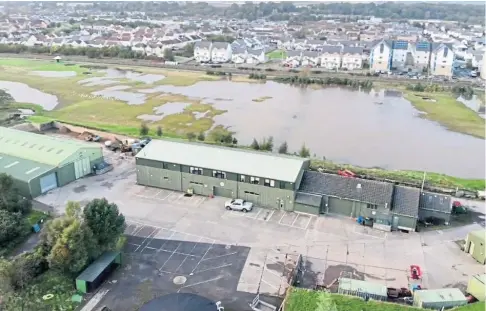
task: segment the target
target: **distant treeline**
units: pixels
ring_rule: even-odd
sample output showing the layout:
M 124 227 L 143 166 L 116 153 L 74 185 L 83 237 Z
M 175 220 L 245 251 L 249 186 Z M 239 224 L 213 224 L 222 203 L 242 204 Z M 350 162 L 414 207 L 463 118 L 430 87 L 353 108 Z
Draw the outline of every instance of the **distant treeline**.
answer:
M 359 87 L 368 89 L 373 87 L 373 82 L 369 80 L 363 80 L 363 81 L 352 79 L 335 77 L 317 78 L 309 77 L 289 76 L 284 77 L 275 77 L 274 80 L 275 81 L 283 83 L 295 84 L 306 85 L 314 84 L 323 85 L 334 85 L 347 86 L 355 88 L 359 88 Z

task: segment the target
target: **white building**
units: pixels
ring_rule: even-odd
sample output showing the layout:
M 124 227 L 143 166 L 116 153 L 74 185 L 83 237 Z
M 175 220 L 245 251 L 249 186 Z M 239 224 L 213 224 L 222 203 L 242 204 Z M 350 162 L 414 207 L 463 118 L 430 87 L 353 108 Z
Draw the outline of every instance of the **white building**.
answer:
M 285 60 L 283 61 L 284 65 L 285 66 L 292 67 L 296 67 L 300 66 L 302 57 L 302 52 L 300 51 L 289 50 L 288 52 L 287 50 L 287 56 Z
M 246 48 L 238 46 L 234 46 L 232 50 L 232 52 L 231 61 L 236 64 L 241 64 L 246 62 L 248 54 Z
M 315 67 L 319 66 L 320 62 L 320 57 L 318 52 L 314 51 L 303 51 L 302 54 L 302 66 Z
M 444 76 L 448 77 L 452 76 L 452 72 L 454 59 L 454 53 L 452 49 L 451 45 L 442 43 L 438 44 L 434 44 L 432 51 L 431 60 L 431 74 L 437 76 Z
M 341 67 L 341 54 L 342 46 L 338 46 L 324 45 L 326 46 L 322 46 L 322 49 L 320 58 L 320 66 L 327 69 L 331 70 L 338 69 Z
M 414 53 L 414 68 L 418 71 L 422 71 L 422 72 L 426 71 L 430 68 L 431 50 L 431 44 L 428 42 L 424 41 L 420 41 L 415 44 Z
M 212 43 L 208 41 L 200 41 L 195 43 L 194 50 L 194 57 L 196 61 L 201 62 L 210 62 L 211 60 L 211 53 Z
M 255 50 L 251 49 L 252 50 L 248 50 L 247 53 L 246 63 L 251 64 L 258 64 L 266 62 L 265 52 L 264 49 Z
M 363 57 L 362 59 L 363 52 L 363 48 L 359 47 L 343 47 L 342 53 L 342 57 L 341 68 L 349 70 L 361 69 L 363 64 Z
M 373 45 L 370 52 L 370 70 L 375 72 L 382 71 L 387 72 L 385 71 L 390 71 L 391 67 L 392 55 L 392 49 L 391 42 L 386 40 L 380 40 Z
M 211 45 L 211 62 L 216 63 L 225 63 L 231 61 L 232 53 L 231 45 L 229 43 L 225 42 L 213 42 Z

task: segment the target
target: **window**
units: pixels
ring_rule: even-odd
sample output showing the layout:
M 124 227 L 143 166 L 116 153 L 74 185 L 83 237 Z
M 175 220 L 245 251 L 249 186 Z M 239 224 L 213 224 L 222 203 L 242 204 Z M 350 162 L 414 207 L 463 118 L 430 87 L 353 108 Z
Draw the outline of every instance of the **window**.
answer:
M 253 184 L 259 184 L 260 178 L 256 177 L 250 177 L 250 183 Z
M 367 204 L 367 208 L 374 210 L 378 209 L 377 208 L 377 205 L 369 204 Z
M 191 181 L 189 183 L 193 185 L 202 186 L 203 186 L 203 183 Z
M 240 175 L 240 182 L 246 182 L 246 176 L 244 175 Z
M 244 191 L 245 195 L 246 194 L 252 195 L 259 196 L 259 194 L 254 192 L 248 191 Z
M 164 162 L 162 164 L 162 168 L 164 169 L 168 169 L 168 164 Z
M 213 171 L 213 177 L 222 179 L 226 179 L 226 173 L 221 171 Z
M 447 57 L 448 53 L 448 49 L 449 51 L 448 47 L 446 47 L 444 48 L 443 57 Z
M 264 181 L 264 185 L 268 187 L 275 187 L 275 181 L 273 180 L 265 179 Z
M 380 46 L 380 53 L 383 53 L 384 51 L 384 46 L 383 42 Z
M 164 180 L 169 180 L 169 177 L 163 177 Z
M 190 167 L 190 173 L 193 174 L 202 175 L 203 173 L 203 169 L 195 167 Z

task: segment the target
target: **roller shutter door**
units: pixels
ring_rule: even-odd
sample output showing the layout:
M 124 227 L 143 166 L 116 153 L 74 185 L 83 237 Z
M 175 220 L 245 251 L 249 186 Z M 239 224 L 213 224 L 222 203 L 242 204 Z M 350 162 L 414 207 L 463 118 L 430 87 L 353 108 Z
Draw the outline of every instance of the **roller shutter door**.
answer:
M 78 179 L 87 175 L 91 173 L 90 160 L 89 158 L 83 158 L 74 162 L 75 170 L 75 178 Z
M 40 178 L 40 183 L 41 193 L 45 193 L 49 191 L 58 187 L 56 175 L 56 173 L 51 173 L 53 174 L 50 174 Z
M 294 205 L 294 209 L 296 212 L 300 212 L 309 214 L 318 215 L 319 213 L 319 207 L 317 207 L 309 205 L 299 203 L 295 203 Z
M 346 216 L 350 217 L 353 210 L 353 202 L 348 200 L 341 199 L 335 198 L 329 198 L 328 205 L 328 213 L 333 214 L 337 214 Z
M 219 196 L 224 197 L 231 198 L 233 197 L 231 189 L 227 189 L 222 187 L 214 187 L 213 189 L 213 193 L 215 196 Z

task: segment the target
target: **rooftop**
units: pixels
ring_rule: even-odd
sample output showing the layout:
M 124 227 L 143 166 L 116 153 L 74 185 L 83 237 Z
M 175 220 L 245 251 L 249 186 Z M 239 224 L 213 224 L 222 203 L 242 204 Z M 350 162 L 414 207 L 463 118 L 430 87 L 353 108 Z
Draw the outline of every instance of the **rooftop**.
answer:
M 11 176 L 15 179 L 23 181 L 28 181 L 49 171 L 55 167 L 49 165 L 36 162 L 33 161 L 11 156 L 1 153 L 0 154 L 0 173 L 4 173 Z
M 373 295 L 387 297 L 387 286 L 376 283 L 359 280 L 352 279 L 346 278 L 339 278 L 339 289 L 342 290 L 353 291 L 357 291 Z
M 480 239 L 481 240 L 485 241 L 486 239 L 486 229 L 483 229 L 479 230 L 471 231 L 470 234 Z
M 88 282 L 93 282 L 103 271 L 107 266 L 111 264 L 120 253 L 112 251 L 105 252 L 97 259 L 84 270 L 76 279 L 81 280 Z
M 181 142 L 168 140 L 153 140 L 138 153 L 136 157 L 146 159 L 209 169 L 219 170 L 229 172 L 245 175 L 272 179 L 289 182 L 295 182 L 304 163 L 309 160 L 301 158 L 262 152 L 258 152 L 233 148 L 217 146 L 211 146 L 206 144 Z
M 32 161 L 54 166 L 59 166 L 62 162 L 82 148 L 90 148 L 97 149 L 101 147 L 77 141 L 58 138 L 50 136 L 28 132 L 2 127 L 0 127 L 0 144 L 2 148 L 1 152 L 6 155 Z
M 414 295 L 417 295 L 422 303 L 446 302 L 455 301 L 465 301 L 467 300 L 463 293 L 459 289 L 455 288 L 442 288 L 444 289 L 422 290 L 414 292 Z

